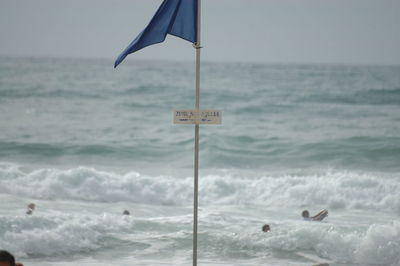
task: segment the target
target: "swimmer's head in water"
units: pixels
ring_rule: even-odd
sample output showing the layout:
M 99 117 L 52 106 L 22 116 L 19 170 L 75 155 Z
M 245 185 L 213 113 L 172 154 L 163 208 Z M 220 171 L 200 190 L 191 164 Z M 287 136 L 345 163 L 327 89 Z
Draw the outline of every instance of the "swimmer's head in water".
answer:
M 262 231 L 265 232 L 269 232 L 270 230 L 270 226 L 267 224 L 266 224 L 262 226 Z
M 308 210 L 304 210 L 302 213 L 302 217 L 307 218 L 309 218 L 309 214 Z
M 31 214 L 32 214 L 35 209 L 35 204 L 33 203 L 31 203 L 27 205 L 27 209 L 26 214 L 30 215 Z

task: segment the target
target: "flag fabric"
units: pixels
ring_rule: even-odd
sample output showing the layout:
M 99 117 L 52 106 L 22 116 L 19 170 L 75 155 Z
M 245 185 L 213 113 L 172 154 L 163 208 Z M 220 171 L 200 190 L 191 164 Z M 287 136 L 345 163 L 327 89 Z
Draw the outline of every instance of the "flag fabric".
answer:
M 154 44 L 163 42 L 168 34 L 176 36 L 193 43 L 195 43 L 197 39 L 197 0 L 164 0 L 146 28 L 140 33 L 118 57 L 115 62 L 114 68 L 118 66 L 125 58 L 129 54 L 137 51 L 147 46 Z

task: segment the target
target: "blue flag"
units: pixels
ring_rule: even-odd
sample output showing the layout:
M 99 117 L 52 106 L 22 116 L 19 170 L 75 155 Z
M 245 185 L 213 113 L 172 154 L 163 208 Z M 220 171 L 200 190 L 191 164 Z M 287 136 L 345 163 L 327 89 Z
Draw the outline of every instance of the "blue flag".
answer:
M 115 62 L 114 68 L 118 66 L 125 58 L 129 54 L 139 50 L 147 46 L 158 43 L 163 42 L 168 34 L 174 35 L 190 42 L 195 43 L 197 39 L 197 0 L 164 0 L 154 16 L 148 25 L 130 44 L 118 57 Z

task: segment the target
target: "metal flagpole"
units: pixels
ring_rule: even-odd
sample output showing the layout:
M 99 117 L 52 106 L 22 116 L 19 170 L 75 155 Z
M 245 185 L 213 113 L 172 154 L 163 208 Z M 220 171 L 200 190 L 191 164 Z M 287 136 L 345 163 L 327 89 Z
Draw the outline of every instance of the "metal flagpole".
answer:
M 193 266 L 197 266 L 197 243 L 198 221 L 198 184 L 199 162 L 199 124 L 198 121 L 195 125 L 195 144 L 194 167 L 194 206 L 193 229 Z M 201 11 L 201 0 L 197 0 L 197 40 L 195 45 L 196 51 L 196 101 L 195 106 L 196 112 L 199 116 L 200 104 L 200 52 L 201 46 L 200 48 Z

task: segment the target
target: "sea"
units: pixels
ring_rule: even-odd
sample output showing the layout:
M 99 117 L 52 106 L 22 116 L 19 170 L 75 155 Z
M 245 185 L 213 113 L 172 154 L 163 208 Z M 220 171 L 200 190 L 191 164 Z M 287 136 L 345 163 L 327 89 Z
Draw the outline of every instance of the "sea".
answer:
M 200 125 L 199 202 L 197 260 L 199 265 L 209 266 L 224 265 L 244 266 L 273 265 L 340 265 L 353 266 L 400 265 L 400 66 L 388 65 L 292 64 L 268 63 L 202 62 L 200 108 L 222 110 L 222 125 Z M 191 265 L 193 255 L 194 125 L 173 124 L 173 110 L 193 109 L 195 104 L 195 61 L 142 61 L 131 58 L 114 70 L 112 59 L 21 57 L 1 56 L 0 61 L 0 248 L 11 252 L 26 266 Z M 330 214 L 321 222 L 303 220 L 300 213 L 306 209 L 313 215 L 326 208 Z M 36 207 L 32 215 L 25 214 L 28 203 L 35 203 Z M 270 232 L 261 232 L 264 224 L 270 224 Z M 127 209 L 131 215 L 122 215 Z

